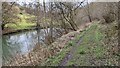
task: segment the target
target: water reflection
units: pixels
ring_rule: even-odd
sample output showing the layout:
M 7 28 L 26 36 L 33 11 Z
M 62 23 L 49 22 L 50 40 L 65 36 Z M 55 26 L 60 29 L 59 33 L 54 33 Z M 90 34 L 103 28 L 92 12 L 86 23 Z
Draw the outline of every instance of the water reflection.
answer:
M 2 45 L 3 49 L 2 47 L 3 51 L 3 64 L 6 60 L 7 61 L 12 57 L 13 57 L 17 54 L 25 54 L 29 52 L 35 45 L 38 41 L 38 38 L 37 40 L 38 36 L 39 36 L 40 40 L 40 42 L 44 44 L 43 40 L 44 42 L 45 38 L 45 35 L 46 37 L 45 33 L 48 29 L 49 32 L 49 27 L 46 31 L 46 29 L 42 29 L 40 32 L 40 35 L 39 35 L 37 35 L 37 31 L 36 30 L 32 31 L 24 32 L 18 34 L 5 36 L 2 37 Z M 54 29 L 53 33 L 54 31 L 53 35 L 54 34 L 53 36 L 57 38 L 59 36 L 59 32 L 58 34 L 57 31 Z
M 9 57 L 14 57 L 15 55 L 21 53 L 19 54 L 24 54 L 30 51 L 36 43 L 37 39 L 36 41 L 36 34 L 35 36 L 36 32 L 34 31 L 32 32 L 27 32 L 14 35 L 7 36 L 3 36 L 2 41 L 2 45 L 3 49 L 2 47 L 3 51 L 3 61 L 9 61 L 7 60 L 11 58 Z

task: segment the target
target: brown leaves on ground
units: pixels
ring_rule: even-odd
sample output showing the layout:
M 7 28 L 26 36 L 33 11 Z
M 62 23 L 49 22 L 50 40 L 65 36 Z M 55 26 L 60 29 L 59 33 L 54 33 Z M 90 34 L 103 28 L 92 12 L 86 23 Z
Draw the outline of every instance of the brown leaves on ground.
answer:
M 4 67 L 4 65 L 7 66 L 32 66 L 39 65 L 44 62 L 46 61 L 46 59 L 50 57 L 55 55 L 61 51 L 62 51 L 62 50 L 68 42 L 69 41 L 76 39 L 75 38 L 75 36 L 79 35 L 80 31 L 83 31 L 86 27 L 90 25 L 92 23 L 88 23 L 81 25 L 79 29 L 79 30 L 71 32 L 65 35 L 64 35 L 56 40 L 55 42 L 50 45 L 46 46 L 44 46 L 37 44 L 36 45 L 31 52 L 25 55 L 17 55 L 11 60 L 12 61 L 3 65 Z

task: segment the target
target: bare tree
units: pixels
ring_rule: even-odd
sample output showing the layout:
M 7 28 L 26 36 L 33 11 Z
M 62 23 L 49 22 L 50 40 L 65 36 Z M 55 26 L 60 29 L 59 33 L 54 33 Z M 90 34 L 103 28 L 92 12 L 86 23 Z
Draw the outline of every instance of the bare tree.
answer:
M 92 19 L 90 11 L 91 7 L 90 9 L 90 3 L 89 5 L 88 0 L 86 0 L 86 3 L 83 3 L 82 8 L 84 4 L 85 5 L 87 6 L 84 8 L 86 13 L 86 16 L 88 16 L 89 22 L 92 22 Z
M 53 13 L 52 12 L 53 8 L 53 4 L 54 3 L 50 2 L 50 10 L 51 16 L 50 29 L 50 43 L 54 42 L 53 41 L 53 15 L 52 17 Z
M 38 40 L 38 44 L 40 44 L 40 36 L 39 38 L 40 32 L 40 18 L 41 20 L 40 15 L 40 3 L 38 1 L 36 5 L 37 10 L 36 14 L 37 12 L 36 16 L 37 14 L 37 23 L 36 21 L 37 25 L 37 30 Z
M 55 4 L 58 9 L 59 9 L 62 16 L 61 17 L 66 20 L 65 21 L 66 23 L 67 21 L 75 32 L 78 28 L 78 26 L 77 26 L 75 21 L 74 18 L 76 12 L 75 11 L 79 8 L 82 3 L 84 3 L 85 0 L 83 0 L 83 1 L 78 4 L 79 3 L 75 4 L 77 3 L 64 3 L 60 2 Z M 77 6 L 76 7 L 76 5 L 77 5 Z
M 90 7 L 88 1 L 88 0 L 87 1 L 87 14 L 90 22 L 92 22 L 90 11 Z

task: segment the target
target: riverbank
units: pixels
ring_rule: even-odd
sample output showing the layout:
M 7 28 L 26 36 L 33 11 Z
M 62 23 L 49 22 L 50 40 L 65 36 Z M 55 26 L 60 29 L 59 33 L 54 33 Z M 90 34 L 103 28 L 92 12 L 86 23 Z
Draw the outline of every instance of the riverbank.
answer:
M 93 23 L 92 21 L 91 23 L 87 23 L 83 25 L 81 25 L 81 28 L 80 26 L 79 30 L 72 32 L 71 32 L 68 34 L 61 37 L 63 39 L 58 41 L 57 41 L 54 43 L 53 44 L 54 47 L 58 45 L 60 46 L 58 47 L 61 47 L 59 52 L 55 55 L 49 58 L 45 63 L 41 64 L 38 65 L 41 65 L 56 66 L 64 66 L 64 63 L 65 65 L 68 59 L 69 61 L 69 57 L 70 59 L 72 52 L 73 54 L 73 51 L 77 49 L 75 49 L 76 47 L 76 43 L 80 42 L 79 41 L 80 36 L 82 39 L 82 37 L 86 31 L 86 30 L 90 28 L 90 27 Z
M 11 28 L 13 29 L 9 28 L 5 28 L 3 31 L 2 29 L 2 35 L 6 35 L 15 34 L 28 31 L 34 30 L 38 30 L 37 26 L 30 26 L 32 27 L 21 29 L 15 29 Z M 41 27 L 41 29 L 47 29 L 45 27 Z M 49 28 L 48 26 L 47 28 Z
M 81 33 L 75 34 L 77 35 L 75 39 L 68 42 L 69 43 L 64 45 L 67 46 L 63 48 L 62 51 L 57 54 L 58 55 L 53 56 L 47 60 L 45 64 L 43 65 L 54 66 L 72 66 L 70 65 L 75 66 L 92 66 L 90 65 L 95 66 L 101 66 L 105 65 L 114 66 L 118 66 L 119 57 L 120 57 L 118 52 L 118 48 L 117 43 L 118 45 L 117 38 L 117 30 L 116 25 L 117 27 L 117 22 L 115 22 L 117 21 L 113 22 L 109 24 L 99 24 L 102 22 L 96 22 L 91 25 L 90 28 L 89 28 Z
M 6 35 L 19 33 L 32 30 L 36 30 L 38 28 L 35 27 L 31 27 L 33 28 L 25 29 L 14 29 L 6 28 L 2 31 L 2 35 Z
M 48 46 L 42 46 L 38 44 L 36 44 L 35 48 L 29 53 L 25 55 L 17 55 L 11 63 L 8 63 L 4 65 L 19 66 L 54 66 L 68 66 L 72 65 L 74 66 L 78 66 L 83 65 L 81 66 L 88 65 L 110 65 L 114 66 L 118 65 L 118 62 L 119 56 L 117 44 L 117 37 L 116 22 L 114 22 L 110 24 L 106 24 L 102 25 L 100 21 L 94 21 L 94 23 L 87 23 L 78 30 L 77 31 L 73 31 L 65 35 L 64 35 L 56 40 L 55 42 Z
M 13 60 L 9 63 L 4 64 L 9 66 L 10 65 L 14 66 L 15 65 L 20 66 L 20 65 L 24 66 L 35 65 L 39 65 L 39 64 L 43 65 L 43 63 L 45 63 L 49 57 L 51 57 L 57 54 L 61 51 L 62 51 L 63 48 L 65 48 L 65 44 L 69 43 L 68 42 L 68 41 L 73 40 L 76 35 L 80 33 L 79 32 L 83 31 L 86 27 L 90 25 L 91 24 L 86 23 L 86 25 L 84 24 L 85 25 L 81 25 L 80 29 L 76 31 L 74 31 L 62 36 L 62 37 L 56 40 L 55 42 L 48 46 L 42 46 L 38 44 L 36 44 L 37 48 L 38 49 L 32 49 L 34 50 L 29 53 L 25 55 L 18 55 L 14 58 L 14 62 Z

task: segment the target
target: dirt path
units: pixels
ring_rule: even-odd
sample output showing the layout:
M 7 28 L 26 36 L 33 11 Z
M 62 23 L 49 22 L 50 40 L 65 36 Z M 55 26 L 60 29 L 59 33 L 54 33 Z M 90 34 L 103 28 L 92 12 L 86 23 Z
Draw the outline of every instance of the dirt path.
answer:
M 60 61 L 59 66 L 65 66 L 70 59 L 72 58 L 74 53 L 76 49 L 80 44 L 82 41 L 82 37 L 85 36 L 86 32 L 86 30 L 81 37 L 80 36 L 79 40 L 77 40 L 76 44 L 73 46 L 69 52 L 70 53 L 67 53 L 65 57 L 64 57 L 62 61 L 61 59 L 61 63 Z M 90 25 L 91 24 L 87 25 L 90 26 Z

